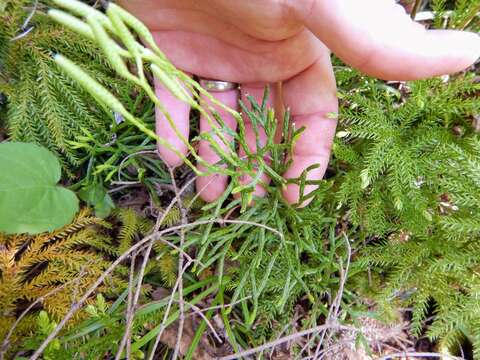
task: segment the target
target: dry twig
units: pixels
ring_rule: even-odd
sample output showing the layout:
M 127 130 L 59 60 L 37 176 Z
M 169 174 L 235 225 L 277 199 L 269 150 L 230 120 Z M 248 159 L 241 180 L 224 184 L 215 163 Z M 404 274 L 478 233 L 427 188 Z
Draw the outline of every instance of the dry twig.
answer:
M 398 352 L 400 353 L 391 354 L 380 357 L 375 360 L 395 360 L 398 358 L 408 359 L 415 358 L 419 358 L 419 359 L 432 357 L 441 359 L 450 360 L 465 360 L 463 359 L 455 356 L 444 354 L 429 352 Z
M 177 336 L 177 340 L 173 356 L 173 360 L 177 359 L 179 353 L 184 326 L 185 320 L 184 308 L 183 289 L 183 278 L 184 272 L 186 268 L 184 270 L 184 257 L 180 253 L 178 263 L 178 286 L 179 302 L 178 300 L 179 308 L 179 326 Z M 186 210 L 183 205 L 172 169 L 169 168 L 170 175 L 172 180 L 172 184 L 174 187 L 177 204 L 180 209 L 182 218 L 182 224 L 184 225 L 188 222 Z M 185 240 L 185 230 L 181 230 L 180 235 L 180 247 L 183 248 Z
M 136 289 L 135 294 L 132 301 L 132 308 L 135 309 L 137 305 L 140 296 L 145 270 L 148 263 L 153 246 L 156 240 L 152 239 L 148 244 L 147 248 L 144 254 L 143 261 L 139 272 L 137 285 Z M 116 360 L 120 359 L 121 354 L 124 348 L 131 330 L 133 323 L 133 316 L 131 317 L 127 317 L 126 328 L 125 332 L 118 350 L 117 351 Z M 170 203 L 166 210 L 161 215 L 157 217 L 157 220 L 153 230 L 154 233 L 159 231 L 160 227 L 164 220 L 175 204 L 178 202 L 179 196 L 176 196 Z M 177 188 L 177 193 L 180 194 L 188 188 L 190 182 L 196 178 L 192 178 L 179 192 Z M 180 256 L 182 259 L 185 253 L 182 248 L 182 246 L 174 248 L 181 249 L 179 258 Z M 170 171 L 172 181 L 174 181 L 174 177 L 171 168 Z
M 329 311 L 329 313 L 326 322 L 328 323 L 333 321 L 337 321 L 339 314 L 342 299 L 351 261 L 352 251 L 349 240 L 345 234 L 344 235 L 345 242 L 347 246 L 347 261 L 345 269 L 340 265 L 340 282 L 339 289 Z M 326 334 L 327 330 L 323 330 L 321 337 L 316 349 L 315 354 L 315 359 L 317 358 L 324 338 Z M 327 341 L 331 338 L 330 334 Z M 320 359 L 324 358 L 322 356 Z
M 163 334 L 166 329 L 166 324 L 173 302 L 175 302 L 174 297 L 174 296 L 177 291 L 178 286 L 179 288 L 179 279 L 177 276 L 177 280 L 172 290 L 164 315 L 159 332 L 156 338 L 152 349 L 148 358 L 149 360 L 153 360 L 156 350 L 161 340 Z M 185 269 L 189 267 L 192 263 L 188 262 L 185 267 Z M 181 272 L 183 275 L 183 268 Z
M 255 354 L 269 349 L 274 348 L 284 343 L 292 341 L 311 334 L 318 333 L 322 331 L 330 329 L 340 331 L 360 331 L 354 327 L 335 324 L 326 324 L 295 333 L 257 347 L 247 350 L 231 355 L 219 358 L 219 360 L 233 360 Z
M 130 272 L 129 276 L 128 293 L 127 303 L 126 320 L 127 324 L 132 322 L 135 310 L 133 306 L 133 294 L 134 280 L 135 264 L 136 260 L 137 252 L 133 252 L 131 257 Z M 126 358 L 129 359 L 131 358 L 131 333 L 130 328 L 127 327 L 116 355 L 115 360 L 120 360 L 123 350 L 125 346 L 127 347 L 126 354 Z

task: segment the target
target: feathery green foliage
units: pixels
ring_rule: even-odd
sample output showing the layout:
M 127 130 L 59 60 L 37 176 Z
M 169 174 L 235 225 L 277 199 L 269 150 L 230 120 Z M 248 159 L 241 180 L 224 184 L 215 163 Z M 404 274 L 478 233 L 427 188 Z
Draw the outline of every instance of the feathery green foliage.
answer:
M 0 56 L 1 60 L 0 91 L 7 99 L 6 125 L 11 140 L 36 143 L 45 146 L 58 156 L 69 176 L 73 177 L 80 164 L 84 161 L 85 153 L 68 144 L 86 131 L 94 134 L 98 142 L 105 144 L 109 141 L 108 128 L 113 122 L 111 116 L 100 108 L 91 106 L 90 97 L 54 64 L 52 57 L 55 53 L 62 52 L 81 63 L 100 81 L 116 91 L 121 87 L 120 83 L 115 77 L 95 45 L 63 27 L 52 22 L 41 7 L 36 12 L 25 29 L 20 29 L 32 9 L 29 1 L 7 1 L 6 10 L 0 17 Z M 33 29 L 21 37 L 17 37 L 29 28 Z
M 345 208 L 351 222 L 357 226 L 359 241 L 373 243 L 362 250 L 355 266 L 374 272 L 368 295 L 374 295 L 385 318 L 397 307 L 412 307 L 412 330 L 417 335 L 426 334 L 430 339 L 438 341 L 438 351 L 458 350 L 458 345 L 466 339 L 474 346 L 475 357 L 480 356 L 480 326 L 477 297 L 480 289 L 477 274 L 480 262 L 478 249 L 480 224 L 479 209 L 479 172 L 480 168 L 478 124 L 480 83 L 474 72 L 467 72 L 456 76 L 404 84 L 386 84 L 356 76 L 346 68 L 336 73 L 344 85 L 344 114 L 340 136 L 335 145 L 336 167 L 344 174 L 339 179 L 338 198 Z M 447 1 L 440 0 L 431 2 L 436 15 L 435 26 L 478 31 L 480 2 L 459 0 L 447 10 Z M 433 321 L 426 326 L 426 318 L 434 314 Z
M 472 129 L 472 118 L 480 109 L 480 103 L 476 96 L 480 86 L 468 74 L 445 84 L 439 79 L 416 82 L 403 86 L 404 95 L 394 88 L 371 81 L 367 92 L 355 91 L 346 101 L 342 121 L 341 139 L 337 139 L 333 153 L 340 164 L 339 169 L 346 174 L 337 194 L 340 204 L 347 204 L 351 210 L 351 222 L 371 234 L 382 236 L 403 227 L 418 233 L 426 232 L 436 215 L 436 208 L 442 192 L 440 188 L 447 185 L 452 168 L 451 164 L 462 157 L 461 144 L 477 136 Z M 451 146 L 457 146 L 460 153 L 452 159 Z
M 434 311 L 435 317 L 432 325 L 428 326 L 426 333 L 432 340 L 440 340 L 441 349 L 456 347 L 459 339 L 466 337 L 473 343 L 477 353 L 480 349 L 478 334 L 480 330 L 476 299 L 480 289 L 476 277 L 480 260 L 478 249 L 480 224 L 479 211 L 479 137 L 475 130 L 475 117 L 480 111 L 478 96 L 480 85 L 473 74 L 464 74 L 445 82 L 439 79 L 402 84 L 399 88 L 369 80 L 366 86 L 345 91 L 343 116 L 339 135 L 334 148 L 335 164 L 341 175 L 337 180 L 339 188 L 337 195 L 340 205 L 345 207 L 350 221 L 357 228 L 359 240 L 373 242 L 364 249 L 355 266 L 376 271 L 381 277 L 371 284 L 384 314 L 391 313 L 395 307 L 412 307 L 412 328 L 416 335 L 421 335 L 425 328 L 424 320 Z M 348 70 L 345 79 L 348 89 L 350 74 Z

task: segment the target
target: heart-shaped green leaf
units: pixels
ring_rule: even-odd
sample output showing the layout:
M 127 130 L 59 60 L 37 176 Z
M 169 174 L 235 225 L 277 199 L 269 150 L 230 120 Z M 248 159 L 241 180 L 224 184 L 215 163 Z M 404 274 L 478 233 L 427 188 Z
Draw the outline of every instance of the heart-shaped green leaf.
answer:
M 24 143 L 7 142 L 0 144 L 0 232 L 11 233 L 25 233 L 34 234 L 57 229 L 71 222 L 78 209 L 78 200 L 75 194 L 70 190 L 57 186 L 61 173 L 59 161 L 50 151 L 34 144 Z

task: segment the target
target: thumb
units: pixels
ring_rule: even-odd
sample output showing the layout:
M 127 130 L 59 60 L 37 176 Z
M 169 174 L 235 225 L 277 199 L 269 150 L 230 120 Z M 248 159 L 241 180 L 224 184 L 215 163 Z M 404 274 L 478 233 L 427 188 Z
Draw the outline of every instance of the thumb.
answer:
M 473 64 L 480 55 L 480 37 L 474 33 L 449 30 L 427 30 L 421 25 L 411 20 L 403 8 L 392 0 L 307 0 L 301 1 L 293 0 L 292 5 L 307 27 L 339 57 L 345 62 L 363 72 L 379 78 L 391 80 L 411 80 L 452 73 L 462 70 Z

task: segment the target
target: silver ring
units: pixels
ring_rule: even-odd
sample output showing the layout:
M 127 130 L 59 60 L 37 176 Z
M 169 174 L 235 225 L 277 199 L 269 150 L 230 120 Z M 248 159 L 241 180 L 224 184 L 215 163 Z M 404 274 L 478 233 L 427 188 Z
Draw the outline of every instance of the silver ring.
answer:
M 199 82 L 202 87 L 206 90 L 212 92 L 224 92 L 228 91 L 235 90 L 239 87 L 238 86 L 237 84 L 232 82 L 224 81 L 210 79 L 206 79 L 200 78 Z

